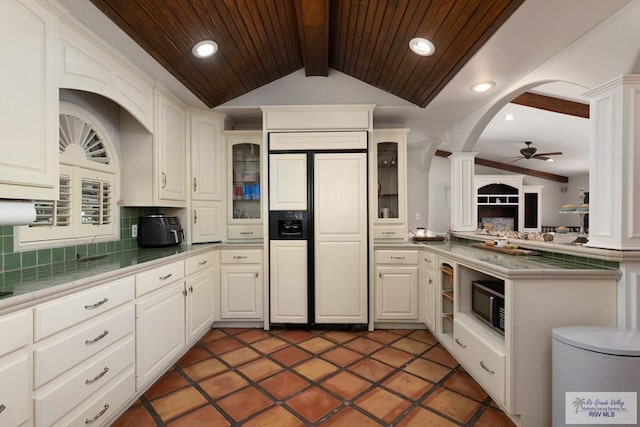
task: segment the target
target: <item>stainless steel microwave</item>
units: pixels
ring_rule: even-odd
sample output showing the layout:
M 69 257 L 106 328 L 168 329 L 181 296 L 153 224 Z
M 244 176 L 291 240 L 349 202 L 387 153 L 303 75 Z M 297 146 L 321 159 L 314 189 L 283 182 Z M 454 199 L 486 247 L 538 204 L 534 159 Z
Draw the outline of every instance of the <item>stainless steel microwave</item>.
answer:
M 505 326 L 505 310 L 504 281 L 482 280 L 472 281 L 472 310 L 473 314 L 499 332 L 504 334 Z

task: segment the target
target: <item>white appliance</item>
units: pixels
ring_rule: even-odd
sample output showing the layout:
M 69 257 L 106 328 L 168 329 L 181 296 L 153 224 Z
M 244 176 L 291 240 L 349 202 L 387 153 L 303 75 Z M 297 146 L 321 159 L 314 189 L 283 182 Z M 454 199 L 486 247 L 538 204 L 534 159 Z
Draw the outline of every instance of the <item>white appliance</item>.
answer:
M 347 150 L 343 147 L 327 149 L 320 143 L 316 145 L 305 144 L 305 150 L 274 149 L 271 133 L 269 154 L 270 306 L 270 322 L 280 324 L 366 324 L 368 319 L 367 306 L 367 259 L 368 255 L 367 238 L 367 162 L 366 135 L 363 145 Z
M 640 331 L 632 330 L 623 330 L 613 327 L 599 327 L 577 326 L 552 329 L 552 414 L 554 427 L 581 425 L 638 425 L 638 396 L 640 392 Z

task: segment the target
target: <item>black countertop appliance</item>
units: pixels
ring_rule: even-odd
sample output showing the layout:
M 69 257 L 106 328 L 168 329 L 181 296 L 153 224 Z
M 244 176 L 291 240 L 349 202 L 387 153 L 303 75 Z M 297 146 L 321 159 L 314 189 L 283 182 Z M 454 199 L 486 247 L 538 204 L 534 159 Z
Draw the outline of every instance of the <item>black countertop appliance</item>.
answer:
M 173 216 L 155 215 L 149 215 L 147 216 L 142 216 L 138 218 L 138 231 L 137 242 L 140 247 L 161 247 L 178 245 L 184 241 L 184 232 L 178 218 Z

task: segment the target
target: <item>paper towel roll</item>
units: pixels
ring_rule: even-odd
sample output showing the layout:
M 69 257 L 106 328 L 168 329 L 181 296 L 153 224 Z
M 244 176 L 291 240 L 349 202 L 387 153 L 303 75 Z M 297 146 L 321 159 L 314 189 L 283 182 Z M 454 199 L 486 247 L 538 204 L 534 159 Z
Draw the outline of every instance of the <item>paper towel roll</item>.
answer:
M 33 223 L 36 218 L 35 202 L 10 200 L 0 200 L 0 226 L 13 225 L 25 225 Z

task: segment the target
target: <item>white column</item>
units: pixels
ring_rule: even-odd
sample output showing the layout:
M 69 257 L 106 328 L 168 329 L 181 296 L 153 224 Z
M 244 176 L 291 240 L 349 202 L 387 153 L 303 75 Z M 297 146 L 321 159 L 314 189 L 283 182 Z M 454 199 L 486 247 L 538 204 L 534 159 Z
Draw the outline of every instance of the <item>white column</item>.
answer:
M 473 231 L 477 229 L 477 219 L 476 196 L 474 189 L 474 183 L 475 161 L 476 152 L 457 152 L 452 154 L 448 157 L 451 161 L 451 227 L 452 231 Z
M 619 77 L 592 90 L 585 95 L 590 97 L 591 132 L 590 145 L 589 189 L 590 193 L 589 228 L 589 246 L 623 250 L 640 250 L 640 170 L 640 75 L 628 75 Z

